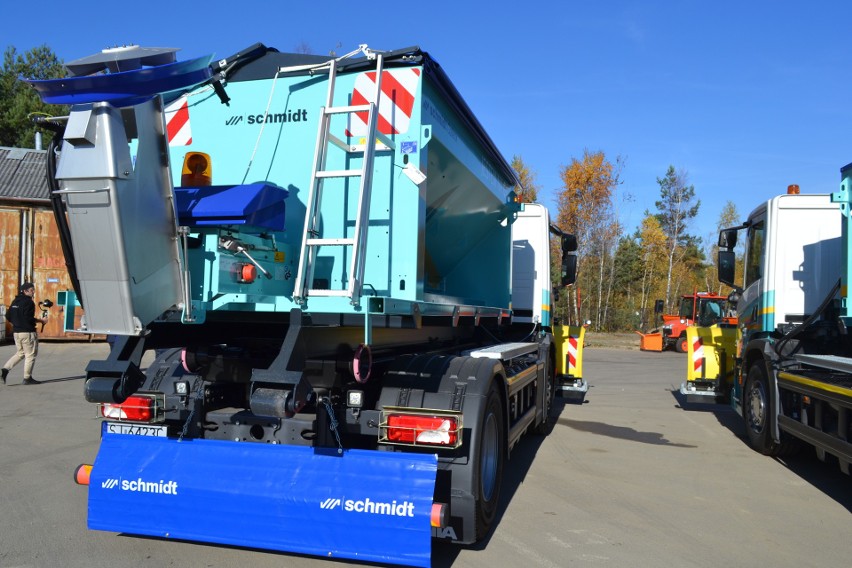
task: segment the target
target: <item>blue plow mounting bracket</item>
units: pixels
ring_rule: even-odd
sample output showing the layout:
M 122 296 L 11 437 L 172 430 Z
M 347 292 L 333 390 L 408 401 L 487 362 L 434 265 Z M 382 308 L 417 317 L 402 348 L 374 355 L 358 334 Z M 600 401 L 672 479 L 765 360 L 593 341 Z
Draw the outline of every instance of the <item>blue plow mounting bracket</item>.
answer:
M 429 567 L 431 558 L 431 530 L 430 519 L 437 466 L 437 455 L 347 449 L 342 456 L 325 454 L 308 447 L 206 440 L 181 440 L 105 433 L 90 478 L 88 502 L 88 527 L 92 529 L 275 550 L 336 558 Z
M 278 231 L 284 230 L 285 220 L 285 200 L 289 193 L 286 189 L 273 184 L 260 182 L 252 184 L 231 186 L 175 187 L 175 200 L 179 224 L 186 226 L 225 225 L 250 225 Z
M 107 102 L 117 107 L 133 106 L 151 98 L 155 95 L 195 86 L 208 80 L 213 74 L 209 66 L 211 55 L 190 60 L 123 72 L 46 80 L 24 80 L 34 88 L 45 103 L 52 104 L 83 104 L 99 102 Z

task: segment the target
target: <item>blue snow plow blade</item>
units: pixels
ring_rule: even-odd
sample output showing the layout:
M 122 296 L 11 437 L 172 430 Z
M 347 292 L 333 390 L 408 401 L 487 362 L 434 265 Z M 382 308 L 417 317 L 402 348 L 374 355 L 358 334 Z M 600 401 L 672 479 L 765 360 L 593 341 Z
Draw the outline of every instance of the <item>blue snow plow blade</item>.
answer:
M 56 79 L 43 80 L 23 79 L 35 88 L 43 102 L 50 104 L 84 104 L 106 101 L 117 107 L 131 106 L 141 103 L 155 95 L 194 86 L 204 82 L 212 76 L 212 71 L 209 66 L 211 55 L 190 60 L 123 72 Z
M 429 567 L 431 554 L 431 532 L 430 517 L 437 465 L 436 455 L 358 450 L 348 450 L 341 456 L 318 453 L 314 448 L 197 439 L 180 441 L 173 439 L 113 434 L 104 435 L 90 478 L 87 526 L 92 529 L 284 551 L 334 558 Z

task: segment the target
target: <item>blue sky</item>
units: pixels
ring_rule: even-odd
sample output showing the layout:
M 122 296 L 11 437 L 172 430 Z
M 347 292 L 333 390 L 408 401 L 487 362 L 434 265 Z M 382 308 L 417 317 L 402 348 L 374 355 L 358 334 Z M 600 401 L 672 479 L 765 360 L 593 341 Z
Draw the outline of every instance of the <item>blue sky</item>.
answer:
M 742 218 L 761 201 L 786 190 L 787 184 L 798 183 L 804 192 L 829 192 L 838 188 L 840 167 L 852 161 L 852 88 L 852 41 L 847 30 L 852 14 L 852 2 L 728 1 L 527 0 L 520 2 L 443 1 L 394 3 L 270 1 L 145 2 L 109 9 L 102 2 L 41 0 L 36 10 L 24 2 L 5 3 L 0 45 L 24 51 L 45 43 L 67 62 L 111 46 L 135 43 L 148 47 L 181 47 L 181 59 L 213 53 L 225 57 L 258 41 L 288 52 L 305 43 L 316 54 L 349 52 L 363 42 L 378 50 L 419 45 L 439 61 L 507 159 L 519 154 L 536 175 L 542 202 L 554 209 L 560 169 L 587 149 L 625 158 L 619 213 L 628 227 L 635 227 L 659 197 L 658 179 L 670 165 L 687 172 L 702 206 L 689 231 L 705 239 L 714 238 L 716 222 L 726 201 L 734 201 Z

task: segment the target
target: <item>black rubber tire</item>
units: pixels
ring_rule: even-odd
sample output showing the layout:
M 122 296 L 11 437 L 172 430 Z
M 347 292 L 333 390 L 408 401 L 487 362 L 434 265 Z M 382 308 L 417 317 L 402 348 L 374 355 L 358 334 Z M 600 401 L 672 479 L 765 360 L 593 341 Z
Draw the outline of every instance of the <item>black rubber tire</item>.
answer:
M 748 373 L 743 394 L 743 415 L 746 435 L 749 445 L 755 450 L 764 455 L 771 456 L 778 456 L 779 446 L 773 439 L 771 431 L 771 424 L 772 410 L 770 398 L 770 386 L 765 365 L 761 360 L 751 366 Z
M 687 339 L 685 335 L 681 335 L 676 341 L 674 346 L 676 351 L 679 353 L 685 353 L 688 347 L 687 343 Z
M 473 465 L 476 477 L 475 486 L 476 494 L 475 521 L 477 541 L 483 539 L 490 531 L 497 512 L 502 481 L 504 461 L 504 411 L 497 384 L 493 382 L 489 388 L 484 409 L 478 429 L 478 448 Z
M 544 382 L 545 394 L 544 420 L 535 426 L 534 433 L 539 435 L 546 436 L 553 430 L 555 420 L 553 416 L 552 417 L 556 391 L 556 377 L 555 364 L 550 360 L 548 360 L 548 374 L 547 381 Z

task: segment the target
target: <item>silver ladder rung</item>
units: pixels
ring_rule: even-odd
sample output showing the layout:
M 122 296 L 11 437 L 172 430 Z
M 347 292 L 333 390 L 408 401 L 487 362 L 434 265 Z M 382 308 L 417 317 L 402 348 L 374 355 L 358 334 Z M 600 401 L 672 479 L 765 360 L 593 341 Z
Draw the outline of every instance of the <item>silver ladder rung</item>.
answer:
M 345 152 L 352 154 L 355 153 L 363 153 L 367 151 L 367 144 L 348 144 L 336 136 L 329 134 L 329 142 Z M 395 143 L 386 136 L 380 133 L 377 133 L 377 141 L 374 148 L 377 152 L 387 151 L 396 149 Z
M 336 136 L 328 134 L 329 142 L 335 145 L 335 146 L 348 153 L 352 153 L 358 151 L 358 149 L 356 146 L 350 145 L 345 142 Z M 363 152 L 363 149 L 359 150 Z
M 395 150 L 397 145 L 384 134 L 377 132 L 376 137 L 376 144 L 373 146 L 376 152 L 382 151 Z M 351 153 L 355 153 L 366 152 L 367 148 L 367 143 L 363 144 L 353 144 L 348 147 L 348 151 Z M 337 145 L 345 150 L 347 149 Z
M 352 170 L 332 170 L 316 171 L 316 178 L 325 178 L 348 177 L 352 177 L 361 176 L 361 170 L 350 169 Z
M 359 112 L 367 112 L 371 109 L 369 103 L 364 105 L 355 105 L 336 107 L 328 107 L 324 109 L 325 114 L 331 115 L 336 114 L 343 114 Z
M 310 296 L 337 297 L 348 297 L 349 295 L 348 290 L 313 289 L 310 289 L 307 291 Z
M 319 238 L 315 238 L 311 239 L 306 239 L 306 246 L 352 246 L 354 243 L 354 239 L 350 238 L 327 238 L 323 239 Z

